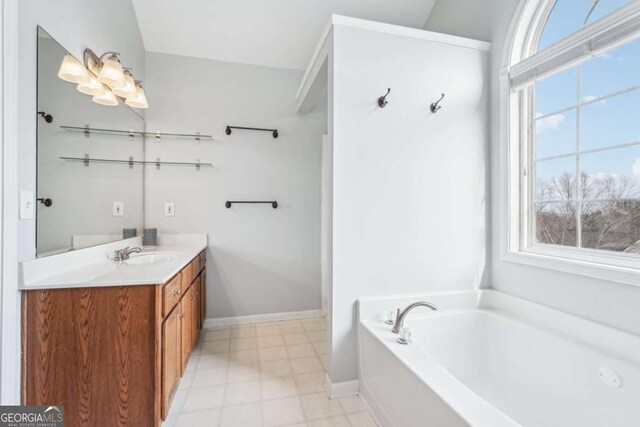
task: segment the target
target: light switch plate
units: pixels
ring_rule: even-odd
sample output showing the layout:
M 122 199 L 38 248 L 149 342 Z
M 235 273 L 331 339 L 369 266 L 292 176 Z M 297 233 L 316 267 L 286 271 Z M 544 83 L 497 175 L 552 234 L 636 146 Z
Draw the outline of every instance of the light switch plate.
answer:
M 124 212 L 124 209 L 123 202 L 113 202 L 113 216 L 123 216 Z
M 20 210 L 19 214 L 21 220 L 30 220 L 35 219 L 35 199 L 33 191 L 28 191 L 24 190 L 20 192 Z
M 167 216 L 175 216 L 175 204 L 172 202 L 165 202 L 164 207 L 164 215 Z

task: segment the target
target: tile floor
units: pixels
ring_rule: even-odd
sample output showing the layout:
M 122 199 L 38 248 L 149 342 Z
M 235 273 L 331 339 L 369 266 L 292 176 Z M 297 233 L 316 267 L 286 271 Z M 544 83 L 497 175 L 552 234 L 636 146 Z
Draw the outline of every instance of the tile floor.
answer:
M 316 427 L 376 427 L 375 423 L 358 396 L 329 400 L 324 388 L 324 377 L 326 370 L 326 321 L 317 318 L 253 324 L 203 330 L 198 343 L 193 352 L 163 427 L 273 427 L 277 426 Z

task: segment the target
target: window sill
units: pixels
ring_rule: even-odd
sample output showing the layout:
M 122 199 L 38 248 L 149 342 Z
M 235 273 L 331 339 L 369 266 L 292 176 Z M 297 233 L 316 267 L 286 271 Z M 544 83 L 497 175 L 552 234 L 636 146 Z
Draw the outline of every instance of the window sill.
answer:
M 592 255 L 575 253 L 551 248 L 545 248 L 533 247 L 525 250 L 508 252 L 501 257 L 504 261 L 522 264 L 540 268 L 548 269 L 570 274 L 579 275 L 613 282 L 640 287 L 640 269 L 625 265 L 604 264 L 602 260 L 603 257 L 596 257 Z

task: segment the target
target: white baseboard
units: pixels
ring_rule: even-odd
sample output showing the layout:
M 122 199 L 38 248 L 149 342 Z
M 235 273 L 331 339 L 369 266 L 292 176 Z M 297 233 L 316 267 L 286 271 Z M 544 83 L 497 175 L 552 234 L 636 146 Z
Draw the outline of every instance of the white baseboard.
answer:
M 230 317 L 220 318 L 205 319 L 204 328 L 217 328 L 227 326 L 239 325 L 252 323 L 291 320 L 309 318 L 321 317 L 321 310 L 309 310 L 305 311 L 276 313 Z
M 359 381 L 357 380 L 347 381 L 343 382 L 333 383 L 327 374 L 325 374 L 325 387 L 326 391 L 331 399 L 353 396 L 357 395 L 359 390 Z

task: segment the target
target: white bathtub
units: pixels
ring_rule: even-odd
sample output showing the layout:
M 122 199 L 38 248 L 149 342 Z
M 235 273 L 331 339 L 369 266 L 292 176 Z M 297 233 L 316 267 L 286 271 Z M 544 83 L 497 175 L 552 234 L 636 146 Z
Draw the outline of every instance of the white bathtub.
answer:
M 640 427 L 640 337 L 633 335 L 496 292 L 482 291 L 418 296 L 397 299 L 360 301 L 358 323 L 360 391 L 382 426 L 402 427 L 444 427 L 464 426 L 485 427 L 520 426 L 597 427 Z M 431 301 L 441 309 L 435 313 L 423 307 L 416 308 L 404 321 L 413 333 L 413 344 L 406 346 L 400 345 L 383 320 L 383 312 L 421 300 Z M 618 379 L 622 386 L 615 387 Z

